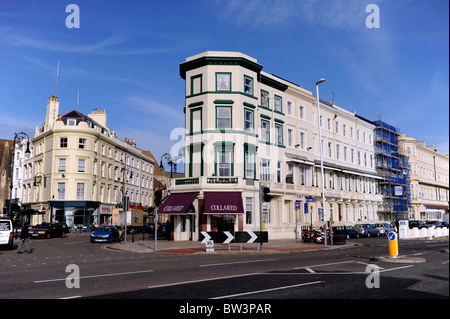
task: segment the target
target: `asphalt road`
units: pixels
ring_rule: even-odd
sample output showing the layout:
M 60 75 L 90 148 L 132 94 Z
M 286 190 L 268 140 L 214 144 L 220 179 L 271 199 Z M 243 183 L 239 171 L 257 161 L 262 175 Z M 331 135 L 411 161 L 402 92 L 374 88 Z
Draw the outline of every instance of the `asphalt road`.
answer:
M 178 300 L 170 310 L 174 313 L 187 310 L 186 299 L 197 305 L 216 305 L 210 314 L 232 310 L 223 308 L 223 302 L 230 299 L 241 302 L 248 301 L 262 300 L 260 311 L 266 303 L 274 312 L 277 305 L 274 300 L 301 299 L 449 299 L 449 269 L 448 240 L 399 241 L 399 248 L 401 256 L 419 256 L 426 259 L 425 263 L 407 264 L 375 262 L 370 258 L 388 254 L 386 238 L 357 239 L 364 246 L 342 249 L 309 251 L 290 253 L 268 254 L 191 255 L 183 254 L 153 253 L 141 254 L 108 250 L 101 244 L 90 244 L 86 234 L 76 234 L 69 237 L 32 241 L 33 254 L 17 254 L 15 250 L 0 250 L 0 299 L 41 299 L 86 298 L 117 299 L 167 299 Z M 197 311 L 206 311 L 206 308 L 191 308 Z M 205 299 L 217 299 L 213 304 Z M 242 313 L 244 308 L 236 309 Z

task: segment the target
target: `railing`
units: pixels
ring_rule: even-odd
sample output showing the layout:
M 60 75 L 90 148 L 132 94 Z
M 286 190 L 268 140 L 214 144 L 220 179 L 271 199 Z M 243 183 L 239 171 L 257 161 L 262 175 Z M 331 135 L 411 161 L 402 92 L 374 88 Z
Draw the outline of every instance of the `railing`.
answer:
M 206 178 L 206 183 L 209 184 L 238 184 L 238 177 L 210 177 Z M 185 179 L 176 179 L 175 181 L 175 185 L 179 186 L 184 185 L 196 185 L 200 184 L 200 178 L 187 178 Z
M 190 185 L 199 184 L 199 178 L 190 178 L 188 179 L 176 179 L 175 181 L 175 185 Z

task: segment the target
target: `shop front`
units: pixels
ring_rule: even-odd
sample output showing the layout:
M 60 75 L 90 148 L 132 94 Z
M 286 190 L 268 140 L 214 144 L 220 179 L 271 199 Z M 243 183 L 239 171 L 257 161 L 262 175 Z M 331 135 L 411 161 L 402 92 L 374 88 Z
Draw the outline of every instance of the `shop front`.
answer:
M 169 229 L 171 233 L 170 239 L 175 241 L 186 240 L 197 241 L 201 239 L 201 231 L 219 231 L 217 232 L 229 231 L 233 233 L 236 231 L 243 231 L 243 220 L 244 212 L 242 196 L 242 192 L 204 192 L 202 195 L 200 192 L 178 193 L 172 193 L 164 202 L 158 210 L 158 215 L 163 223 L 169 223 Z
M 242 196 L 242 192 L 204 192 L 204 201 L 203 210 L 201 218 L 201 222 L 203 222 L 202 228 L 207 228 L 207 231 L 219 231 L 217 232 L 229 231 L 233 233 L 236 231 L 243 231 L 243 220 L 244 212 Z
M 90 230 L 91 226 L 98 223 L 99 217 L 95 212 L 99 207 L 101 203 L 92 201 L 49 201 L 50 209 L 51 213 L 50 218 L 50 222 L 64 222 L 70 227 L 74 226 L 83 227 Z
M 194 204 L 199 192 L 190 192 L 188 193 L 174 193 L 170 195 L 158 209 L 158 216 L 160 216 L 159 220 L 168 225 L 168 230 L 170 233 L 170 239 L 175 241 L 188 240 L 198 240 L 198 235 L 196 231 L 197 227 L 196 226 L 198 207 L 196 210 L 195 206 L 198 206 L 198 201 Z

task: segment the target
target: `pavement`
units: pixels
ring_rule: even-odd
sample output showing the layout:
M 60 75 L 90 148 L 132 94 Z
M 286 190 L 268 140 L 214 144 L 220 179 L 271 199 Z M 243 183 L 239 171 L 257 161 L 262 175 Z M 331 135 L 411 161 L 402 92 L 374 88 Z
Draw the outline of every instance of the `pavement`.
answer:
M 128 236 L 126 244 L 122 242 L 108 244 L 105 248 L 115 250 L 138 253 L 163 253 L 186 254 L 234 254 L 265 253 L 288 253 L 302 251 L 332 249 L 340 249 L 358 246 L 358 244 L 348 242 L 342 245 L 335 245 L 326 247 L 322 244 L 308 243 L 303 243 L 300 238 L 297 243 L 295 239 L 274 239 L 262 245 L 262 251 L 258 251 L 258 244 L 242 244 L 242 249 L 240 244 L 214 244 L 214 252 L 206 252 L 206 245 L 198 241 L 170 241 L 163 239 L 157 239 L 157 248 L 155 251 L 155 243 L 154 239 L 143 239 L 137 234 L 133 243 Z
M 158 253 L 181 254 L 263 254 L 291 253 L 302 251 L 325 250 L 339 249 L 363 246 L 361 243 L 347 241 L 345 244 L 328 246 L 322 244 L 308 243 L 303 243 L 300 238 L 298 242 L 294 239 L 273 239 L 268 242 L 263 244 L 261 252 L 257 244 L 214 244 L 214 252 L 206 252 L 206 245 L 198 241 L 170 241 L 163 239 L 157 239 L 157 248 L 155 251 L 155 243 L 154 239 L 143 239 L 137 234 L 134 243 L 128 235 L 126 244 L 124 241 L 115 243 L 108 244 L 103 248 L 120 251 L 135 253 Z M 400 255 L 395 257 L 384 255 L 370 258 L 375 261 L 390 263 L 402 263 L 409 264 L 426 262 L 426 258 L 411 256 L 404 256 Z M 448 253 L 448 249 L 444 252 Z

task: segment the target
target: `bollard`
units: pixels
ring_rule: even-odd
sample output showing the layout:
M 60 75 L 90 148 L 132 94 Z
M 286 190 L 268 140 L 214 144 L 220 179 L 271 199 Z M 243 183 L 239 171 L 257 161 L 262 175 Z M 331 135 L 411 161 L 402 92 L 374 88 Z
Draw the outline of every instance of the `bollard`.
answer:
M 142 234 L 142 240 L 145 241 L 145 232 L 143 229 Z
M 132 241 L 134 244 L 134 230 L 132 233 Z
M 390 232 L 388 235 L 388 239 L 389 253 L 390 257 L 396 258 L 397 256 L 398 258 L 398 237 L 396 233 L 394 232 Z

